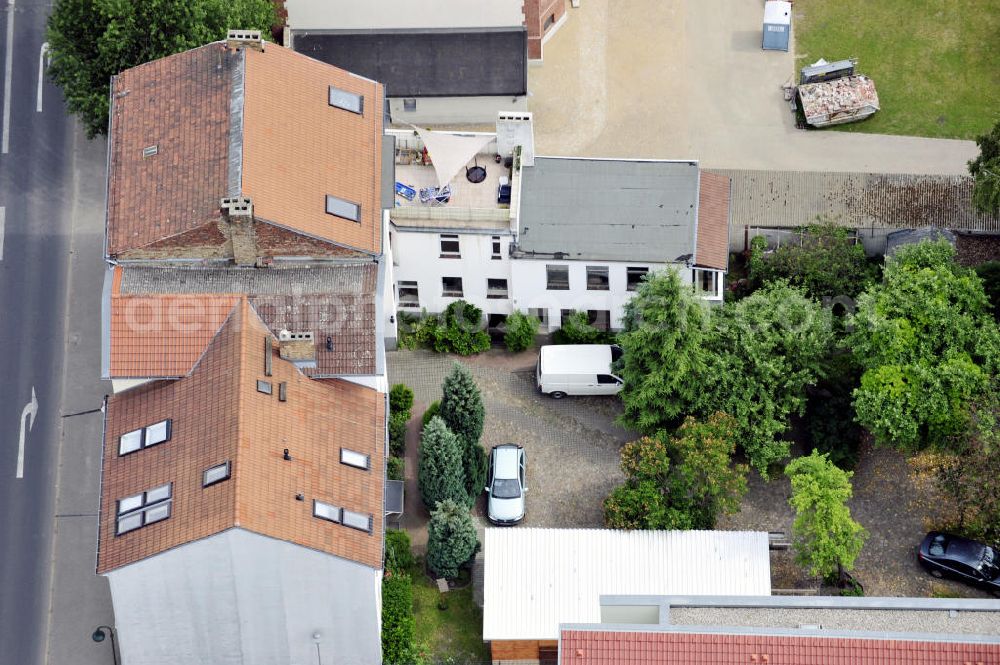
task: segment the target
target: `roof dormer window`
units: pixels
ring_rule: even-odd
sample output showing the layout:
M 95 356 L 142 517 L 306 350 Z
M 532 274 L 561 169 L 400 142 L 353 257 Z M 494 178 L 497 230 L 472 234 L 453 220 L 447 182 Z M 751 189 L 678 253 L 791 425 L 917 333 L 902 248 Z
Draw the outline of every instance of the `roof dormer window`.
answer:
M 167 419 L 139 429 L 125 433 L 119 437 L 119 454 L 124 455 L 167 441 L 171 436 L 171 419 Z
M 168 483 L 138 494 L 119 499 L 117 503 L 116 535 L 120 535 L 147 525 L 167 519 L 171 515 L 172 493 L 172 483 Z
M 363 115 L 364 101 L 364 96 L 346 91 L 331 85 L 329 89 L 328 103 L 331 106 L 357 114 Z

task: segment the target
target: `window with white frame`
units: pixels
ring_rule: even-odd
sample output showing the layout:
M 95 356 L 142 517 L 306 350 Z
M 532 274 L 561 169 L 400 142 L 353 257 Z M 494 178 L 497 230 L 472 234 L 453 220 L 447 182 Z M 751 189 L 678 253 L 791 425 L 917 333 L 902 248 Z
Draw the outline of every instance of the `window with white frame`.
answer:
M 326 195 L 326 213 L 344 219 L 360 223 L 360 204 L 345 200 L 332 195 Z
M 363 95 L 356 94 L 336 87 L 331 85 L 328 92 L 328 105 L 338 108 L 360 115 L 363 114 L 364 103 L 364 99 Z
M 172 483 L 168 483 L 149 490 L 117 500 L 116 505 L 116 535 L 120 535 L 147 525 L 167 519 L 171 513 L 172 491 Z
M 547 265 L 546 268 L 547 286 L 547 290 L 569 290 L 569 266 Z
M 639 285 L 650 270 L 646 267 L 630 267 L 632 266 L 626 268 L 626 275 L 627 291 L 636 291 Z
M 398 298 L 400 307 L 419 308 L 419 298 L 418 283 L 415 281 L 401 281 L 398 282 Z
M 340 461 L 343 464 L 357 468 L 366 470 L 370 468 L 370 458 L 368 455 L 344 448 L 341 448 Z
M 370 533 L 372 529 L 372 515 L 351 511 L 346 509 L 342 511 L 342 523 L 344 526 L 365 532 Z
M 229 461 L 210 467 L 203 472 L 203 487 L 207 487 L 214 484 L 221 482 L 230 478 L 231 474 L 231 465 Z
M 341 517 L 343 510 L 341 507 L 336 506 L 318 500 L 314 500 L 313 505 L 313 515 L 318 518 L 335 523 L 341 523 Z
M 172 430 L 171 419 L 167 419 L 139 429 L 131 431 L 119 437 L 119 454 L 123 455 L 164 442 L 170 439 Z
M 489 278 L 487 281 L 487 299 L 504 299 L 508 298 L 508 289 L 507 280 L 503 278 Z
M 459 236 L 456 234 L 440 234 L 440 258 L 461 258 Z
M 717 293 L 718 275 L 717 271 L 696 269 L 693 272 L 693 281 L 697 289 L 706 293 L 713 295 Z
M 445 297 L 463 297 L 463 286 L 461 277 L 442 277 L 442 295 Z
M 492 248 L 491 259 L 494 260 L 502 260 L 502 251 L 501 236 L 492 236 L 491 241 Z
M 586 266 L 586 284 L 587 290 L 609 290 L 609 269 L 605 266 Z

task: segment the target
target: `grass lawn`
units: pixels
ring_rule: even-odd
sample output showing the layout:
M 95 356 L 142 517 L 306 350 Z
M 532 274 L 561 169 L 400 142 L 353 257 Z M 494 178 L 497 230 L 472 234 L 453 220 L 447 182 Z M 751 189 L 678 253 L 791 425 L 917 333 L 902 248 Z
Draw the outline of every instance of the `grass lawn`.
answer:
M 796 42 L 797 68 L 824 58 L 829 61 L 857 57 L 859 72 L 874 78 L 882 109 L 866 121 L 837 126 L 836 130 L 932 137 L 971 139 L 988 131 L 1000 118 L 1000 0 L 797 0 L 794 5 L 793 30 Z
M 458 663 L 490 662 L 490 654 L 482 640 L 482 611 L 473 603 L 471 586 L 451 591 L 446 594 L 440 594 L 436 586 L 423 572 L 422 562 L 418 562 L 408 571 L 413 581 L 414 615 L 415 619 L 415 643 L 424 647 L 432 662 L 442 661 L 449 658 Z M 438 602 L 443 596 L 447 600 L 448 606 L 445 610 L 438 609 Z

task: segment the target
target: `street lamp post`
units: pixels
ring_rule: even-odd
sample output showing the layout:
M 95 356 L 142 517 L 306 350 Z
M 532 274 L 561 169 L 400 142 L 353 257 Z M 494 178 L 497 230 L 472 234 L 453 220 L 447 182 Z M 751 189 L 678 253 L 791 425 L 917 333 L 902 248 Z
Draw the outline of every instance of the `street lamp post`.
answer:
M 116 646 L 115 633 L 114 629 L 110 626 L 100 625 L 94 631 L 91 636 L 93 641 L 97 643 L 103 642 L 109 634 L 111 638 L 111 645 L 114 665 L 118 665 L 117 650 Z

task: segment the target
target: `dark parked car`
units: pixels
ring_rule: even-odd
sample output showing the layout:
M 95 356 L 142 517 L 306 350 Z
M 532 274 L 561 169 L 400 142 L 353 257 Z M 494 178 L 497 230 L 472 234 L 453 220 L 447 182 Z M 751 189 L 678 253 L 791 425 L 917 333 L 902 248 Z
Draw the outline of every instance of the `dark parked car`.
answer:
M 994 548 L 969 539 L 938 532 L 930 532 L 925 537 L 920 546 L 918 553 L 918 562 L 935 577 L 949 577 L 989 591 L 995 596 L 1000 597 L 1000 561 Z

